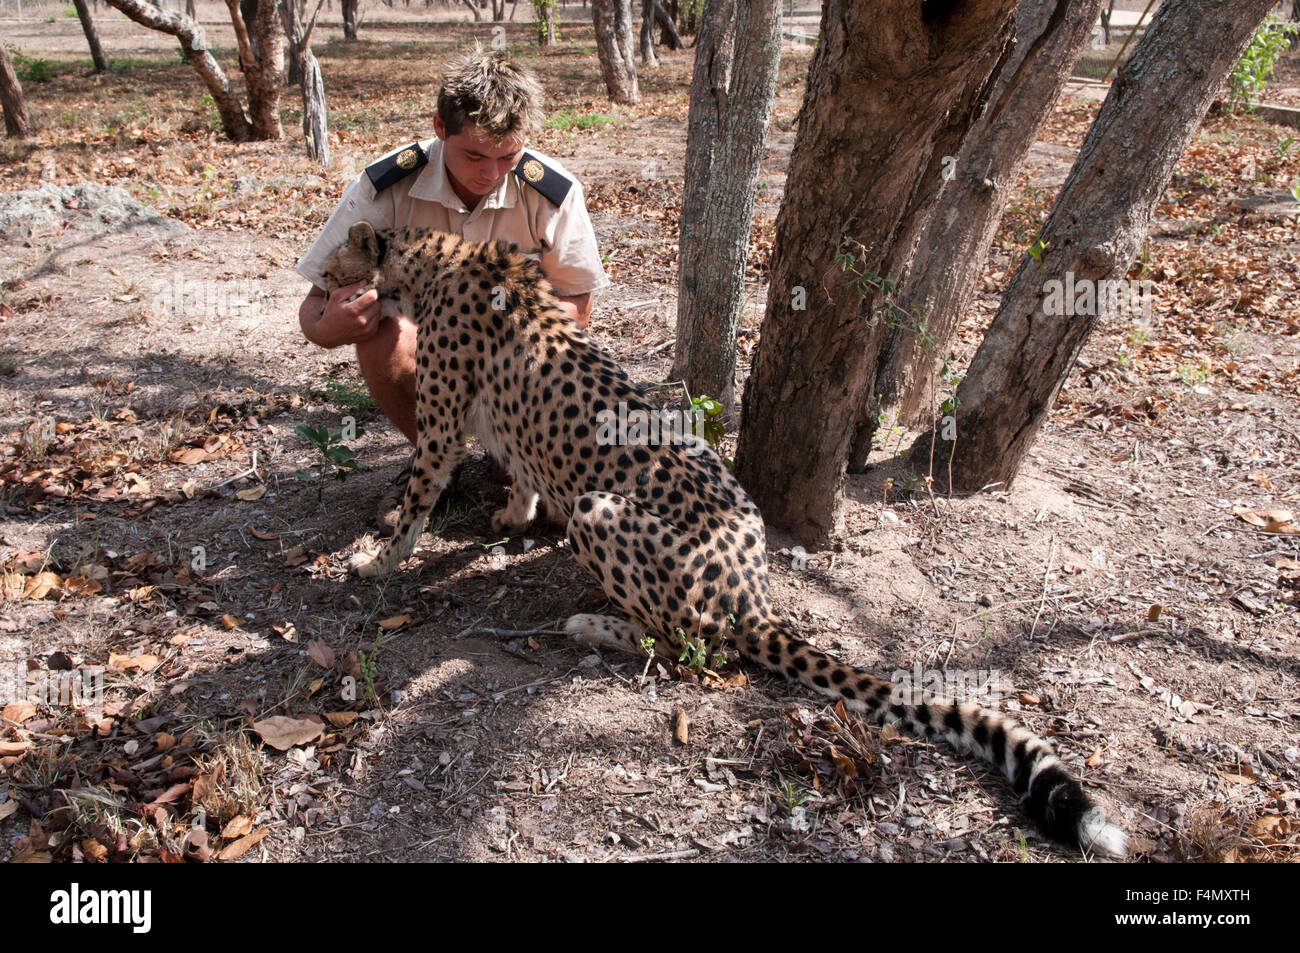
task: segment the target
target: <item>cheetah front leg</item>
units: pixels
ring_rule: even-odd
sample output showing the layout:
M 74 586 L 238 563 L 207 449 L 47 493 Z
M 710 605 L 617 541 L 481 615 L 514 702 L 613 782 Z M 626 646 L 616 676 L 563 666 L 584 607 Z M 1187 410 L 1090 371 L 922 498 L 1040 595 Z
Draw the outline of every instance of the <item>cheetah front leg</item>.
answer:
M 463 437 L 467 401 L 450 396 L 445 386 L 439 388 L 440 396 L 437 403 L 430 392 L 430 375 L 421 367 L 417 377 L 417 407 L 418 443 L 402 502 L 401 514 L 393 534 L 376 553 L 358 552 L 349 561 L 350 568 L 363 577 L 386 575 L 394 571 L 413 551 L 431 512 L 450 480 L 452 474 L 467 452 Z M 462 380 L 450 394 L 464 394 L 468 392 L 467 382 Z
M 516 476 L 506 506 L 499 510 L 493 515 L 491 523 L 495 533 L 511 535 L 525 528 L 533 522 L 536 516 L 539 494 Z

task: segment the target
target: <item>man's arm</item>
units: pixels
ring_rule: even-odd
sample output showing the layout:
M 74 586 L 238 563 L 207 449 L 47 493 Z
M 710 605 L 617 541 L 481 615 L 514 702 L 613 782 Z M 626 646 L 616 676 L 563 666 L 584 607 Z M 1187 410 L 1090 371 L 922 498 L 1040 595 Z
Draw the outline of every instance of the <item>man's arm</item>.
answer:
M 379 328 L 381 313 L 377 291 L 362 283 L 338 289 L 327 297 L 323 290 L 313 285 L 300 306 L 299 315 L 300 326 L 307 340 L 321 347 L 332 348 L 364 341 L 375 335 Z M 362 292 L 353 300 L 348 299 L 358 292 Z
M 570 316 L 579 328 L 584 328 L 588 326 L 593 305 L 593 294 L 590 292 L 579 295 L 565 296 L 557 296 L 560 305 Z

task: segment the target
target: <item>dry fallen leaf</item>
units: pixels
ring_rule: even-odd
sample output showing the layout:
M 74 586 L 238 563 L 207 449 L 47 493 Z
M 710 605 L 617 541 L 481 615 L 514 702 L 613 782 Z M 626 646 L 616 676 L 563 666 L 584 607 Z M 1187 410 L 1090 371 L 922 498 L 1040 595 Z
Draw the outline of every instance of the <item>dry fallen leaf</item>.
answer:
M 62 579 L 55 573 L 47 571 L 37 574 L 29 579 L 22 595 L 24 599 L 42 599 L 53 593 L 57 593 L 62 585 Z
M 830 757 L 837 773 L 844 777 L 853 778 L 858 778 L 858 771 L 856 766 L 851 759 L 840 753 L 833 744 L 829 748 Z
M 5 720 L 16 723 L 21 723 L 35 716 L 36 708 L 34 704 L 24 701 L 16 701 L 5 705 L 0 715 Z
M 1290 510 L 1269 510 L 1265 511 L 1253 510 L 1243 506 L 1234 506 L 1231 511 L 1233 515 L 1254 526 L 1266 533 L 1286 535 L 1300 535 L 1300 526 L 1295 525 L 1293 514 Z
M 267 491 L 267 487 L 263 484 L 237 491 L 235 494 L 236 498 L 242 501 L 254 501 L 263 497 Z
M 245 815 L 240 815 L 231 820 L 222 830 L 220 835 L 222 839 L 229 840 L 241 837 L 249 833 L 252 827 L 252 819 Z
M 240 628 L 242 624 L 238 618 L 228 613 L 221 616 L 221 623 L 225 629 L 230 630 Z
M 260 531 L 255 527 L 250 524 L 249 529 L 250 533 L 257 539 L 264 541 L 274 541 L 280 539 L 279 535 L 272 533 L 264 533 Z
M 121 671 L 135 669 L 143 673 L 150 672 L 161 664 L 161 658 L 156 655 L 146 654 L 130 657 L 116 653 L 110 652 L 107 666 L 110 670 Z
M 83 855 L 88 862 L 97 863 L 105 862 L 108 856 L 108 851 L 106 847 L 92 838 L 86 838 L 81 843 L 81 848 Z
M 326 644 L 319 640 L 311 640 L 308 644 L 308 656 L 311 661 L 323 668 L 332 668 L 335 661 L 334 651 Z
M 16 800 L 11 799 L 0 804 L 0 820 L 3 820 L 15 813 L 18 809 L 19 805 Z
M 323 718 L 335 727 L 340 728 L 346 727 L 356 720 L 358 713 L 353 711 L 343 711 L 339 712 L 329 712 L 323 713 Z
M 684 745 L 688 744 L 690 720 L 683 710 L 678 710 L 675 714 L 674 733 L 674 737 L 680 744 Z
M 278 623 L 273 623 L 271 626 L 272 630 L 278 634 L 287 642 L 294 643 L 298 642 L 298 632 L 295 625 L 291 622 L 285 621 Z
M 304 745 L 316 740 L 324 733 L 323 725 L 319 722 L 276 715 L 254 723 L 253 729 L 269 746 L 283 751 L 299 745 Z
M 219 860 L 226 861 L 237 859 L 269 833 L 270 828 L 263 828 L 229 844 L 217 855 Z
M 411 614 L 402 614 L 379 621 L 378 624 L 380 628 L 386 631 L 392 631 L 412 622 L 413 620 Z

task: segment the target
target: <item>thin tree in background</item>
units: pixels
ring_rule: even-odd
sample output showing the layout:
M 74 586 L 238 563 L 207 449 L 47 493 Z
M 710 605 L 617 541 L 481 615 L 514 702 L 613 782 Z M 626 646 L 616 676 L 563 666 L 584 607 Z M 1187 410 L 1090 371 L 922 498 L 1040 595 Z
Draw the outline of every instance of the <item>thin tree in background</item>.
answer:
M 614 102 L 632 104 L 639 102 L 639 87 L 634 55 L 633 27 L 630 0 L 591 0 L 591 5 L 599 59 L 603 76 L 609 96 Z
M 5 44 L 0 41 L 0 105 L 3 111 L 7 136 L 14 138 L 28 138 L 31 134 L 32 126 L 21 85 L 14 70 Z
M 100 75 L 109 71 L 109 64 L 103 50 L 86 0 L 73 0 L 75 8 L 90 49 L 94 72 Z
M 685 381 L 689 394 L 712 396 L 729 409 L 734 401 L 736 337 L 744 306 L 744 278 L 757 181 L 771 114 L 780 57 L 782 18 L 780 0 L 707 0 L 697 38 L 688 120 L 686 172 L 679 230 L 677 341 L 671 379 Z

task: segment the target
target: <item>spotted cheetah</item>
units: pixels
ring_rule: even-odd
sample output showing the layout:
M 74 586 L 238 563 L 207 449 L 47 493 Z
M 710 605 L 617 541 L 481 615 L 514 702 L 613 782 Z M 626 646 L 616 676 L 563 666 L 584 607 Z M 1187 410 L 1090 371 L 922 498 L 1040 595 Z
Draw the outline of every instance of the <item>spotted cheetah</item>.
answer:
M 715 452 L 700 440 L 612 442 L 598 423 L 625 404 L 628 417 L 654 410 L 648 397 L 593 338 L 575 327 L 558 305 L 536 262 L 500 242 L 478 243 L 435 231 L 411 228 L 376 230 L 362 221 L 323 268 L 329 291 L 365 278 L 378 289 L 385 315 L 406 314 L 418 323 L 417 378 L 419 440 L 395 533 L 374 556 L 358 552 L 350 564 L 362 577 L 390 573 L 411 553 L 430 512 L 466 450 L 463 434 L 474 433 L 514 478 L 508 502 L 492 519 L 494 532 L 515 532 L 533 520 L 539 504 L 567 518 L 566 536 L 575 556 L 627 618 L 578 613 L 564 627 L 579 642 L 642 654 L 652 641 L 657 653 L 676 658 L 684 635 L 717 649 L 733 648 L 743 657 L 844 703 L 848 709 L 972 750 L 1006 774 L 1028 815 L 1045 833 L 1060 841 L 1108 856 L 1124 856 L 1127 838 L 1084 791 L 1045 742 L 1000 713 L 917 694 L 835 660 L 805 641 L 771 605 L 763 525 L 759 510 Z

